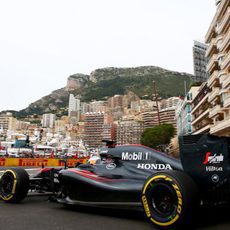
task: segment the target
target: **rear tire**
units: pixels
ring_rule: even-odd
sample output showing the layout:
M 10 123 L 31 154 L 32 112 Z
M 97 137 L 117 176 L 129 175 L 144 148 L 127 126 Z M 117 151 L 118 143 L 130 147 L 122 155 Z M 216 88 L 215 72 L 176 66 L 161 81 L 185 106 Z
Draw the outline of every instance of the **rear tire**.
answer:
M 147 218 L 151 221 L 150 222 L 162 229 L 166 229 L 174 227 L 178 228 L 184 225 L 189 226 L 193 221 L 193 215 L 199 203 L 197 186 L 189 176 L 182 172 L 176 171 L 164 171 L 156 173 L 150 177 L 148 179 L 144 185 L 142 191 L 141 201 Z
M 29 188 L 29 176 L 27 172 L 24 169 L 20 168 L 14 168 L 10 169 L 7 169 L 3 174 L 0 180 L 0 198 L 4 200 L 5 202 L 10 203 L 18 203 L 22 201 L 27 195 Z

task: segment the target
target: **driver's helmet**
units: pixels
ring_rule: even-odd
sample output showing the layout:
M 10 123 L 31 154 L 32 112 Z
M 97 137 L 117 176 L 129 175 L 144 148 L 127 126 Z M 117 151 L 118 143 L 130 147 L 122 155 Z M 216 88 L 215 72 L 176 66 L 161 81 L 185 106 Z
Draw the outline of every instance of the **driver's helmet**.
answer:
M 92 165 L 99 164 L 101 162 L 101 158 L 99 156 L 95 155 L 91 157 L 90 157 L 88 161 L 88 163 Z
M 102 162 L 107 164 L 112 163 L 120 159 L 121 158 L 121 154 L 115 149 L 117 148 L 111 148 L 103 147 L 105 148 L 101 148 L 99 152 L 100 157 Z

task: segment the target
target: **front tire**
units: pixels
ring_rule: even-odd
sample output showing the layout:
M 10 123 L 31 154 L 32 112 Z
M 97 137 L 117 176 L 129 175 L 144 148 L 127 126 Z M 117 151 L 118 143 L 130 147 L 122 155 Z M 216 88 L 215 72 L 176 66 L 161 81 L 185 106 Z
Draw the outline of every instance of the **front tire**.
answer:
M 0 180 L 0 198 L 6 202 L 9 203 L 18 203 L 22 201 L 27 195 L 29 188 L 29 176 L 27 172 L 24 169 L 20 168 L 13 168 L 11 169 L 7 169 L 3 174 Z
M 192 179 L 189 176 L 182 172 L 176 171 L 163 171 L 156 173 L 150 177 L 148 179 L 144 185 L 142 191 L 141 201 L 147 218 L 155 225 L 162 229 L 166 229 L 174 227 L 179 227 L 185 225 L 189 226 L 192 221 L 193 214 L 195 209 L 199 202 L 198 195 L 198 191 L 196 186 Z

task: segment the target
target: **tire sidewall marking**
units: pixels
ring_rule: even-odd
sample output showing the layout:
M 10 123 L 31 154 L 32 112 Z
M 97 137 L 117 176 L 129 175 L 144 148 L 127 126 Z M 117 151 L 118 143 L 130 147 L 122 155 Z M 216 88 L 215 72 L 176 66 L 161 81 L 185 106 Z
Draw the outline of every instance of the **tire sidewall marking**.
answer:
M 160 226 L 167 226 L 171 225 L 176 222 L 179 218 L 182 210 L 182 195 L 180 190 L 178 186 L 175 181 L 171 178 L 165 175 L 157 175 L 149 179 L 144 187 L 142 195 L 142 203 L 144 207 L 145 213 L 147 217 L 148 218 L 154 223 Z M 146 191 L 153 180 L 164 180 L 169 182 L 174 190 L 177 196 L 177 201 L 178 199 L 176 212 L 175 214 L 171 220 L 167 222 L 160 222 L 156 220 L 155 220 L 150 211 L 150 210 L 146 195 Z

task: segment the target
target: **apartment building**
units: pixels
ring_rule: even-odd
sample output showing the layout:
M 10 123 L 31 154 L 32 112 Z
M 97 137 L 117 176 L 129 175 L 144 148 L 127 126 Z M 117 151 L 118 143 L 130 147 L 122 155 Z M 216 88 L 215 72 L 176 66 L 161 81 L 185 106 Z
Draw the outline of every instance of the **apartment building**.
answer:
M 90 146 L 91 147 L 98 147 L 102 145 L 102 140 L 105 139 L 114 139 L 115 137 L 115 129 L 113 125 L 112 126 L 112 121 L 113 121 L 111 116 L 102 112 L 95 113 L 90 112 L 92 113 L 87 113 L 85 114 L 84 125 L 84 142 Z
M 105 140 L 116 140 L 116 125 L 112 123 L 107 123 L 109 124 L 104 124 L 103 127 L 102 139 Z
M 141 134 L 142 134 L 144 130 L 144 126 L 142 122 L 132 121 L 119 121 L 117 127 L 117 144 L 121 145 L 122 144 L 140 144 Z
M 164 99 L 160 101 L 160 108 L 161 110 L 171 108 L 177 106 L 178 100 L 179 102 L 179 97 L 169 97 L 171 98 Z
M 115 96 L 111 97 L 107 100 L 108 104 L 108 107 L 112 109 L 114 109 L 118 107 L 122 107 L 123 105 L 123 97 L 125 96 L 121 95 L 113 95 Z
M 8 130 L 11 131 L 15 131 L 17 127 L 17 119 L 13 117 L 12 113 L 9 113 L 8 111 L 8 113 L 0 115 L 0 128 L 1 132 L 0 134 L 4 136 L 6 135 Z
M 176 123 L 175 116 L 176 106 L 172 106 L 174 107 L 169 107 L 159 111 L 161 112 L 159 113 L 160 117 L 160 124 L 172 124 L 176 131 Z
M 194 77 L 192 77 L 193 82 L 197 82 L 201 83 L 207 81 L 208 75 L 207 70 L 206 68 L 208 63 L 208 59 L 205 54 L 206 54 L 207 46 L 206 44 L 196 41 L 194 41 L 193 52 L 193 59 L 194 73 Z
M 31 126 L 30 122 L 20 121 L 22 120 L 17 120 L 16 124 L 16 128 L 17 132 L 19 131 L 20 132 L 27 131 Z
M 94 102 L 90 102 L 89 105 L 90 105 L 89 108 L 90 112 L 94 112 L 92 113 L 96 112 L 97 113 L 102 112 L 106 112 L 108 110 L 107 103 L 106 101 L 92 101 Z
M 90 104 L 85 102 L 81 102 L 80 106 L 81 108 L 81 115 L 86 113 L 90 112 Z
M 91 147 L 97 147 L 101 145 L 101 142 L 103 138 L 102 135 L 103 131 L 104 119 L 104 113 L 86 113 L 85 116 L 85 123 L 84 142 L 90 146 Z
M 48 113 L 50 114 L 43 114 L 42 119 L 42 127 L 47 128 L 54 128 L 55 124 L 56 116 L 55 114 Z
M 143 122 L 145 128 L 151 128 L 159 124 L 157 117 L 157 111 L 153 110 L 155 111 L 151 110 L 146 110 L 145 112 L 141 113 L 142 118 Z
M 211 91 L 209 87 L 208 89 L 207 82 L 204 82 L 200 87 L 198 90 L 198 92 L 197 96 L 193 99 L 192 104 L 192 126 L 193 134 L 208 133 L 209 133 L 212 122 L 212 121 L 209 117 L 209 104 L 208 99 L 210 91 Z
M 209 44 L 206 52 L 206 56 L 209 60 L 207 67 L 207 71 L 210 76 L 208 79 L 206 84 L 201 87 L 197 96 L 194 100 L 194 104 L 192 113 L 195 119 L 193 120 L 194 134 L 201 133 L 208 133 L 216 135 L 230 136 L 230 22 L 230 0 L 218 0 L 216 13 L 205 37 L 205 42 Z
M 70 120 L 68 116 L 62 116 L 61 119 L 55 121 L 55 132 L 58 133 L 63 133 L 67 130 L 69 123 Z
M 208 86 L 212 88 L 212 92 L 211 92 L 209 97 L 209 101 L 211 105 L 209 117 L 212 119 L 213 123 L 212 127 L 210 129 L 210 133 L 218 135 L 230 136 L 230 22 L 230 0 L 222 0 L 217 7 L 217 11 L 215 16 L 206 35 L 206 42 L 210 44 L 207 54 L 211 59 L 207 69 L 211 75 L 208 81 Z
M 198 92 L 199 86 L 192 86 L 187 94 L 185 98 L 181 99 L 180 100 L 177 105 L 176 110 L 176 114 L 175 118 L 177 125 L 177 134 L 180 135 L 188 135 L 192 133 L 192 113 L 191 115 L 192 107 L 192 102 L 193 98 L 195 98 Z
M 175 115 L 176 107 L 179 101 L 179 97 L 172 97 L 170 98 L 161 100 L 160 103 L 160 107 L 159 114 L 158 114 L 155 103 L 153 108 L 149 108 L 147 109 L 143 112 L 141 114 L 145 129 L 146 128 L 151 128 L 157 125 L 165 123 L 170 124 L 172 124 L 176 130 L 176 124 Z
M 176 131 L 177 127 L 175 118 L 176 112 L 176 107 L 180 99 L 179 97 L 169 97 L 171 98 L 161 100 L 160 103 L 160 109 L 159 113 L 160 119 L 160 124 L 164 124 L 164 123 L 168 124 L 172 124 Z M 158 119 L 156 116 L 155 119 Z
M 73 117 L 74 117 L 76 121 L 79 121 L 80 117 L 80 99 L 77 97 L 76 97 L 72 94 L 69 95 L 69 100 L 68 115 L 70 118 Z

